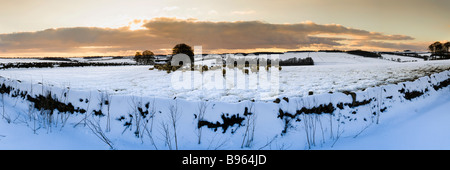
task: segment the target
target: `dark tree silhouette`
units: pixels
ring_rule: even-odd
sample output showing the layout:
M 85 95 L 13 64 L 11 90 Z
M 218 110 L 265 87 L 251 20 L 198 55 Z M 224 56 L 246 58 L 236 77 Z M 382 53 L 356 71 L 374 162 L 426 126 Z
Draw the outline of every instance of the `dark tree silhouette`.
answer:
M 136 52 L 135 57 L 135 58 L 138 57 L 142 57 L 142 56 L 141 52 Z
M 194 61 L 194 52 L 191 46 L 190 46 L 186 44 L 182 43 L 183 44 L 177 44 L 172 50 L 172 55 L 181 54 L 185 54 L 189 57 L 191 61 L 191 65 L 193 65 Z
M 449 41 L 445 43 L 444 42 L 443 46 L 446 52 L 448 53 L 450 49 L 450 41 Z
M 430 51 L 430 52 L 434 53 L 434 54 L 443 52 L 444 48 L 443 44 L 438 41 L 434 43 L 429 46 L 428 48 Z
M 136 52 L 134 60 L 139 64 L 149 65 L 154 64 L 154 53 L 148 50 L 146 50 L 141 54 L 140 52 Z
M 450 58 L 449 51 L 450 46 L 450 42 L 447 42 L 443 44 L 441 42 L 437 41 L 432 44 L 428 46 L 428 50 L 433 54 L 429 57 L 431 57 L 431 59 L 437 59 L 438 55 L 440 59 L 448 59 Z
M 145 57 L 153 57 L 154 55 L 154 53 L 148 50 L 146 50 L 141 54 Z

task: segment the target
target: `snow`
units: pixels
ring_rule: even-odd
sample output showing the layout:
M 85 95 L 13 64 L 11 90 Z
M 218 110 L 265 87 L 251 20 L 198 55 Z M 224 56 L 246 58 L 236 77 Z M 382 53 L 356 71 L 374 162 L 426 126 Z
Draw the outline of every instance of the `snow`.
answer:
M 325 142 L 321 143 L 320 131 L 317 132 L 317 145 L 310 149 L 445 149 L 449 149 L 450 137 L 446 131 L 450 128 L 448 110 L 450 106 L 450 90 L 448 86 L 440 91 L 430 92 L 428 96 L 411 101 L 401 101 L 395 97 L 388 111 L 382 114 L 379 124 L 363 122 L 358 116 L 358 121 L 347 121 L 341 128 L 343 134 L 338 140 L 327 137 Z M 245 128 L 230 127 L 237 130 L 236 134 L 231 134 L 229 129 L 226 134 L 220 129 L 216 132 L 204 127 L 203 131 L 202 144 L 197 144 L 195 129 L 196 125 L 191 113 L 195 112 L 198 103 L 180 100 L 178 104 L 183 111 L 179 119 L 180 123 L 178 132 L 180 149 L 218 149 L 222 150 L 233 149 L 308 149 L 304 135 L 303 123 L 295 123 L 285 136 L 279 134 L 283 127 L 282 121 L 277 118 L 275 113 L 279 107 L 288 111 L 297 107 L 283 101 L 280 106 L 272 103 L 255 103 L 253 112 L 257 114 L 255 137 L 255 141 L 251 148 L 240 148 L 242 141 L 242 132 Z M 31 124 L 24 124 L 19 113 L 14 123 L 7 123 L 3 118 L 0 122 L 0 149 L 48 149 L 52 150 L 81 149 L 110 149 L 99 140 L 90 130 L 82 125 L 76 127 L 72 126 L 81 119 L 83 115 L 70 118 L 76 119 L 64 127 L 54 127 L 50 130 L 42 128 L 34 135 Z M 133 130 L 123 132 L 122 122 L 113 120 L 112 131 L 107 134 L 114 144 L 115 149 L 154 149 L 148 138 L 144 138 L 144 142 L 133 136 Z M 241 109 L 250 106 L 250 101 L 237 104 L 217 102 L 213 102 L 208 105 L 205 119 L 210 121 L 219 120 L 220 114 L 211 114 L 217 112 L 233 114 L 237 112 L 242 113 Z M 167 106 L 174 100 L 156 99 L 157 110 L 164 112 L 157 114 L 157 121 L 162 121 L 166 118 Z M 112 103 L 119 104 L 111 109 L 120 113 L 127 112 L 125 108 L 130 104 L 129 98 L 117 97 L 112 99 Z M 169 149 L 163 143 L 162 132 L 159 125 L 155 124 L 155 139 L 159 149 Z M 349 101 L 347 96 L 340 94 L 333 94 L 333 102 Z M 319 104 L 325 98 L 329 98 L 328 93 L 314 97 Z M 9 107 L 8 113 L 18 112 L 22 111 L 19 100 L 15 110 Z M 328 123 L 328 116 L 321 117 L 325 127 Z M 356 115 L 365 116 L 364 107 Z M 79 96 L 72 92 L 73 100 Z M 326 127 L 325 134 L 328 134 L 330 129 Z M 338 130 L 334 124 L 335 135 Z M 368 129 L 363 130 L 366 125 L 370 125 Z M 384 87 L 391 90 L 395 87 Z M 120 114 L 114 114 L 116 119 Z M 348 111 L 345 108 L 342 112 Z M 362 131 L 358 136 L 353 137 Z M 141 100 L 146 101 L 145 97 Z M 394 85 L 399 87 L 403 85 Z
M 104 149 L 104 145 L 98 141 L 94 135 L 88 133 L 88 131 L 80 129 L 67 128 L 62 131 L 56 130 L 50 133 L 46 133 L 45 131 L 39 131 L 39 133 L 35 134 L 33 132 L 29 127 L 21 125 L 13 124 L 9 124 L 2 120 L 0 124 L 0 136 L 0 149 L 3 150 L 63 150 L 72 149 L 77 150 L 79 149 L 84 150 L 88 149 L 92 150 L 102 148 L 100 149 Z
M 396 55 L 388 54 L 382 54 L 382 58 L 386 60 L 401 62 L 422 62 L 425 60 L 422 58 L 412 57 Z
M 302 58 L 311 57 L 313 60 L 315 65 L 352 65 L 357 64 L 378 63 L 382 63 L 387 64 L 391 62 L 387 61 L 386 61 L 375 58 L 363 57 L 361 56 L 344 53 L 328 52 L 303 52 L 299 53 L 286 53 L 282 55 L 280 55 L 280 60 L 285 60 L 287 59 L 296 57 L 297 58 Z
M 351 136 L 349 137 L 340 139 L 334 146 L 328 145 L 318 149 L 334 149 L 338 150 L 342 149 L 349 150 L 446 150 L 450 149 L 450 136 L 448 132 L 450 128 L 449 124 L 450 118 L 449 109 L 450 111 L 450 103 L 449 90 L 445 90 L 442 94 L 430 97 L 426 100 L 417 101 L 413 104 L 409 104 L 397 107 L 396 109 L 392 111 L 395 115 L 386 120 L 382 120 L 380 124 L 371 127 L 367 129 L 361 134 L 355 138 Z
M 334 59 L 332 55 L 327 53 L 320 53 L 316 57 L 319 64 L 314 66 L 283 67 L 280 73 L 279 94 L 272 97 L 288 97 L 277 103 L 267 100 L 249 101 L 259 93 L 253 89 L 238 89 L 216 90 L 197 88 L 193 90 L 187 89 L 174 89 L 170 84 L 172 76 L 164 71 L 148 70 L 148 66 L 134 66 L 13 69 L 0 70 L 0 82 L 15 89 L 9 94 L 4 92 L 0 101 L 0 149 L 112 149 L 106 143 L 101 141 L 89 127 L 83 123 L 85 119 L 98 124 L 115 149 L 175 149 L 177 140 L 179 149 L 222 150 L 257 149 L 287 149 L 291 150 L 306 149 L 449 149 L 450 138 L 447 132 L 450 128 L 448 111 L 450 107 L 450 86 L 435 90 L 435 86 L 450 79 L 449 62 L 445 60 L 435 61 L 399 63 L 380 59 L 368 58 L 342 54 L 342 60 Z M 87 109 L 85 114 L 77 113 L 71 114 L 55 112 L 52 116 L 47 116 L 45 112 L 32 107 L 32 103 L 25 98 L 12 96 L 16 90 L 27 91 L 32 97 L 51 90 L 53 98 L 66 104 L 70 103 L 76 108 Z M 199 107 L 202 102 L 206 102 L 205 115 L 201 120 L 213 123 L 225 123 L 224 118 L 236 116 L 244 119 L 241 126 L 234 124 L 225 131 L 221 126 L 216 130 L 204 126 L 199 128 Z M 302 108 L 308 109 L 330 103 L 335 109 L 332 113 L 310 114 L 295 114 Z M 154 116 L 140 117 L 138 111 L 138 107 L 144 110 L 147 103 Z M 419 91 L 425 94 L 409 100 L 405 99 L 405 92 Z M 147 128 L 153 139 L 153 144 L 148 133 L 136 138 L 135 131 L 141 129 Z M 294 118 L 284 117 L 280 119 L 280 109 L 285 113 L 293 114 Z M 354 102 L 370 101 L 366 104 L 353 107 L 348 106 Z M 94 116 L 94 111 L 101 110 L 106 116 Z M 247 146 L 243 146 L 247 138 L 254 137 Z M 253 114 L 244 116 L 245 107 Z M 124 125 L 131 119 L 132 125 L 128 128 Z M 138 117 L 141 123 L 146 122 L 148 126 L 138 125 Z M 201 144 L 198 143 L 199 130 L 201 130 Z M 106 95 L 109 105 L 102 104 Z M 314 136 L 306 137 L 307 132 L 314 132 Z M 348 90 L 354 93 L 347 94 L 340 92 Z M 169 125 L 167 129 L 169 133 L 165 133 L 164 126 Z M 176 129 L 171 125 L 176 119 Z M 313 91 L 315 95 L 308 95 L 308 91 Z M 171 113 L 175 113 L 175 120 L 171 118 Z M 110 131 L 106 129 L 110 120 Z M 342 103 L 342 110 L 337 106 Z M 322 64 L 319 58 L 325 59 Z
M 51 63 L 57 63 L 64 62 L 66 61 L 49 60 L 44 60 L 32 58 L 0 58 L 0 63 L 20 63 L 18 62 L 23 63 L 44 63 L 42 62 L 48 63 L 46 62 Z
M 56 68 L 14 69 L 0 70 L 0 75 L 7 78 L 36 83 L 43 81 L 45 85 L 61 87 L 69 86 L 75 90 L 101 90 L 116 95 L 146 96 L 150 97 L 171 98 L 175 97 L 188 100 L 212 100 L 230 102 L 236 102 L 244 100 L 272 100 L 278 97 L 299 97 L 306 96 L 311 91 L 317 94 L 332 92 L 361 90 L 370 87 L 406 81 L 425 76 L 440 70 L 450 69 L 450 61 L 446 60 L 434 61 L 401 63 L 372 58 L 368 58 L 342 53 L 328 53 L 320 52 L 316 53 L 287 53 L 279 58 L 304 57 L 311 56 L 317 65 L 311 66 L 284 66 L 278 75 L 279 91 L 262 95 L 267 89 L 261 88 L 241 87 L 230 88 L 222 86 L 214 89 L 215 83 L 229 81 L 223 78 L 221 70 L 209 71 L 202 75 L 199 71 L 194 70 L 190 88 L 180 88 L 171 82 L 179 76 L 179 72 L 169 74 L 164 71 L 148 70 L 149 66 L 90 67 Z M 248 82 L 257 83 L 258 73 L 244 74 L 242 70 L 235 70 L 227 69 L 228 76 L 234 73 L 239 77 L 248 78 Z M 210 80 L 207 75 L 215 76 L 215 81 Z M 264 72 L 262 67 L 260 72 Z M 273 70 L 274 75 L 277 70 Z
M 111 63 L 126 63 L 135 64 L 136 62 L 131 58 L 122 58 L 116 59 L 112 57 L 104 57 L 100 58 L 68 58 L 72 60 L 72 61 L 85 62 L 92 62 Z
M 128 58 L 126 57 L 118 59 L 114 59 L 113 57 L 90 58 L 85 58 L 80 57 L 76 58 L 66 58 L 69 59 L 72 61 L 83 62 L 94 62 L 109 63 L 128 63 L 133 64 L 137 63 L 131 58 Z M 43 63 L 41 62 L 50 63 L 55 63 L 68 62 L 66 61 L 50 60 L 46 60 L 35 58 L 0 58 L 0 63 Z

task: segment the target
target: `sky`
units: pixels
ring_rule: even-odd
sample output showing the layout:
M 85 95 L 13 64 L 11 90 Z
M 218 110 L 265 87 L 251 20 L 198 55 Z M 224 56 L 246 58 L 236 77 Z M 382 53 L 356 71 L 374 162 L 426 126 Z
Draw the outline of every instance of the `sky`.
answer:
M 450 38 L 450 0 L 281 0 L 277 1 L 265 0 L 248 0 L 244 1 L 234 0 L 166 0 L 162 1 L 148 0 L 16 0 L 0 0 L 0 57 L 72 56 L 113 55 L 133 55 L 137 51 L 150 50 L 158 54 L 168 54 L 173 46 L 179 43 L 185 43 L 192 46 L 202 46 L 203 53 L 308 50 L 333 49 L 348 50 L 359 49 L 373 51 L 400 51 L 405 50 L 426 51 L 428 45 L 436 41 L 447 42 Z

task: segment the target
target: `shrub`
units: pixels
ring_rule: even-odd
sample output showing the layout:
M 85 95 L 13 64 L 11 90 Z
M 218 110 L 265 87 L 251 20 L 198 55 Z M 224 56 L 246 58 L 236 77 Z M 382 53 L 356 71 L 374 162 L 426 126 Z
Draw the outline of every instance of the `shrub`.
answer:
M 191 65 L 193 65 L 194 61 L 194 52 L 191 46 L 190 46 L 186 44 L 182 43 L 183 44 L 178 44 L 174 47 L 173 47 L 172 51 L 172 55 L 180 54 L 184 54 L 188 55 L 191 61 Z
M 154 58 L 155 60 L 154 53 L 148 50 L 145 50 L 142 54 L 139 52 L 136 53 L 134 59 L 138 64 L 146 65 L 150 65 L 154 64 Z
M 229 116 L 228 112 L 227 114 L 222 114 L 221 117 L 223 121 L 223 123 L 218 122 L 218 121 L 214 123 L 203 120 L 200 120 L 198 123 L 198 128 L 200 128 L 204 126 L 206 126 L 209 128 L 214 129 L 214 131 L 218 131 L 217 130 L 220 126 L 223 130 L 222 134 L 223 133 L 227 133 L 226 132 L 228 128 L 233 126 L 238 123 L 238 127 L 242 126 L 242 122 L 246 119 L 244 117 L 240 117 L 239 114 L 235 115 Z M 236 132 L 232 130 L 232 132 L 230 133 L 232 133 Z

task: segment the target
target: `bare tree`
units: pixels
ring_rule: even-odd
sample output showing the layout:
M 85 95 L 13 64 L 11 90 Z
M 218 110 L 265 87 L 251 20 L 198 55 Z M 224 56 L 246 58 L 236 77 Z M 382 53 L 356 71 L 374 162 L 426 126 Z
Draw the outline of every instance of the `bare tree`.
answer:
M 243 140 L 241 146 L 241 148 L 246 147 L 251 147 L 252 143 L 253 143 L 255 131 L 256 121 L 256 116 L 254 108 L 254 103 L 251 103 L 246 109 L 244 113 L 244 116 L 246 116 L 246 128 L 244 134 Z
M 2 91 L 1 96 L 2 94 L 2 100 L 1 98 L 2 102 L 1 100 L 2 104 L 2 119 L 5 119 L 9 124 L 11 121 L 11 120 L 8 114 L 6 113 L 5 108 L 5 95 L 6 91 Z M 5 86 L 5 80 L 3 83 L 3 86 Z
M 302 121 L 304 126 L 306 141 L 307 139 L 307 144 L 309 149 L 313 146 L 315 145 L 315 135 L 316 123 L 316 119 L 314 115 L 308 114 L 302 114 Z M 304 99 L 301 99 L 302 105 L 304 108 L 306 105 L 306 103 Z M 297 108 L 299 109 L 300 102 L 298 100 L 297 103 Z M 309 105 L 310 107 L 311 105 L 308 101 Z
M 330 146 L 332 147 L 334 146 L 344 132 L 344 129 L 341 130 L 341 125 L 342 121 L 341 123 L 342 114 L 340 110 L 339 110 L 338 114 L 338 118 L 336 119 L 337 123 L 336 137 L 332 145 Z
M 155 143 L 153 136 L 153 130 L 154 118 L 156 114 L 155 114 L 156 112 L 154 102 L 154 100 L 153 100 L 151 109 L 150 113 L 149 117 L 150 115 L 150 128 L 149 130 L 148 125 L 149 121 L 147 120 L 144 126 L 145 131 L 150 140 L 150 141 L 157 151 L 158 149 L 158 148 Z
M 112 97 L 113 96 L 107 92 L 100 94 L 104 97 L 101 98 L 104 98 L 104 103 L 107 107 L 107 119 L 106 128 L 106 132 L 110 132 L 111 130 L 111 122 L 110 109 Z
M 6 120 L 8 124 L 9 123 L 11 122 L 11 119 L 7 113 L 6 114 L 5 107 L 5 98 L 4 100 L 5 96 L 3 92 L 1 95 L 2 95 L 2 102 L 1 100 L 2 104 L 2 118 Z
M 92 112 L 89 112 L 90 105 L 91 101 L 90 102 L 91 98 L 91 93 L 90 91 L 89 96 L 86 100 L 85 102 L 87 103 L 86 114 L 85 112 L 85 117 L 76 124 L 73 126 L 75 127 L 77 126 L 83 122 L 84 126 L 86 126 L 87 122 L 86 122 L 89 116 L 92 115 Z
M 143 121 L 139 121 L 142 122 L 137 126 L 142 126 L 138 129 L 140 129 L 140 135 L 142 142 L 145 135 L 145 134 L 149 137 L 151 144 L 156 148 L 154 149 L 158 149 L 158 148 L 155 143 L 153 136 L 153 129 L 154 119 L 156 114 L 155 103 L 155 99 L 153 99 L 152 102 L 150 102 L 146 103 L 144 107 L 145 107 L 146 110 L 144 111 L 142 106 L 138 106 L 141 108 L 137 110 L 142 113 L 137 116 L 140 116 Z
M 209 144 L 207 148 L 207 150 L 216 150 L 220 149 L 224 146 L 225 146 L 226 143 L 229 142 L 230 139 L 228 138 L 220 137 L 220 139 L 216 139 L 217 135 L 216 133 L 211 139 L 209 142 Z
M 60 101 L 64 103 L 66 103 L 68 98 L 69 98 L 70 88 L 69 89 L 70 85 L 69 83 L 69 87 L 65 88 L 64 87 L 61 93 L 61 97 L 60 95 L 61 98 Z M 65 125 L 71 115 L 72 114 L 62 114 L 61 112 L 61 122 L 62 124 L 60 130 L 62 130 L 62 129 Z
M 164 138 L 165 145 L 168 146 L 169 150 L 172 150 L 172 141 L 170 133 L 169 125 L 165 122 L 163 122 L 165 121 L 161 122 L 161 126 L 163 130 L 162 133 L 162 134 Z
M 93 133 L 95 135 L 102 141 L 110 147 L 110 149 L 115 150 L 115 146 L 114 148 L 113 144 L 110 139 L 109 139 L 101 128 L 99 121 L 100 120 L 94 121 L 90 120 L 86 120 L 87 125 L 88 127 Z
M 258 150 L 262 150 L 268 146 L 271 146 L 273 142 L 274 140 L 275 142 L 275 140 L 278 136 L 279 135 L 275 135 L 270 141 L 266 142 L 266 144 L 258 149 Z
M 163 137 L 166 146 L 171 150 L 173 149 L 172 139 L 173 141 L 174 139 L 175 149 L 178 150 L 177 128 L 179 117 L 180 119 L 181 114 L 178 109 L 178 103 L 176 99 L 175 102 L 170 104 L 169 105 L 168 112 L 169 110 L 168 118 L 168 122 L 167 122 L 163 120 L 161 123 L 162 130 L 161 134 Z
M 206 108 L 207 108 L 209 104 L 208 101 L 201 101 L 198 105 L 198 112 L 197 121 L 197 125 L 202 121 L 204 120 L 204 117 L 206 113 Z M 198 144 L 201 144 L 202 130 L 202 128 L 200 127 L 197 128 Z
M 175 103 L 170 105 L 169 107 L 169 111 L 170 121 L 173 129 L 175 144 L 176 150 L 178 150 L 177 132 L 177 123 L 180 117 L 181 116 L 179 111 L 178 110 L 178 103 L 176 99 L 175 102 Z
M 142 97 L 139 101 L 133 96 L 130 101 L 132 102 L 128 104 L 130 105 L 130 107 L 134 109 L 128 114 L 132 115 L 131 118 L 133 121 L 134 119 L 135 128 L 136 128 L 134 132 L 135 136 L 139 138 L 140 138 L 143 131 L 141 130 L 143 119 L 143 115 L 140 114 L 139 110 L 142 109 Z

